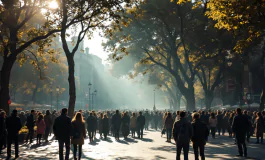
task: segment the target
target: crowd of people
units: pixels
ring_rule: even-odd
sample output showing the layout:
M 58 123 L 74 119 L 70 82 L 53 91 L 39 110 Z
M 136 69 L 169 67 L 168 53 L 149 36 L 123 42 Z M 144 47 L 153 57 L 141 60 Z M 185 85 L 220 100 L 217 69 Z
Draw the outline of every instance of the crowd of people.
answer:
M 143 139 L 143 131 L 151 128 L 155 130 L 161 130 L 161 134 L 165 133 L 167 138 L 166 142 L 170 143 L 173 138 L 177 149 L 176 160 L 180 159 L 182 149 L 184 153 L 184 160 L 188 160 L 190 141 L 192 141 L 192 146 L 194 150 L 195 160 L 199 160 L 199 154 L 201 160 L 205 160 L 204 149 L 209 135 L 215 140 L 216 134 L 223 135 L 227 132 L 230 138 L 235 137 L 235 143 L 238 147 L 239 156 L 243 156 L 247 157 L 247 149 L 245 140 L 249 141 L 251 136 L 255 135 L 257 139 L 256 143 L 263 143 L 264 121 L 265 112 L 259 112 L 243 111 L 239 108 L 234 111 L 202 111 L 204 110 L 190 112 L 180 111 L 175 112 L 163 111 L 138 111 L 134 112 L 130 111 L 119 112 L 119 110 L 113 111 L 76 111 L 73 118 L 67 117 L 67 109 L 65 108 L 58 113 L 54 110 L 51 114 L 49 110 L 41 112 L 33 110 L 24 112 L 23 111 L 18 114 L 18 110 L 13 110 L 11 115 L 7 117 L 3 110 L 0 111 L 0 153 L 2 154 L 2 149 L 7 148 L 7 159 L 11 158 L 11 144 L 15 143 L 15 157 L 19 158 L 19 148 L 18 135 L 22 127 L 26 126 L 28 131 L 26 138 L 22 143 L 33 143 L 34 136 L 36 139 L 36 145 L 49 142 L 48 138 L 53 132 L 59 144 L 59 160 L 69 159 L 70 149 L 71 143 L 74 149 L 73 154 L 75 160 L 81 158 L 83 144 L 87 135 L 91 144 L 95 141 L 97 131 L 101 139 L 107 139 L 109 135 L 113 136 L 119 142 L 121 134 L 126 140 L 130 134 L 134 138 Z M 63 151 L 64 145 L 66 150 L 64 157 Z M 78 158 L 77 157 L 77 147 L 78 149 Z

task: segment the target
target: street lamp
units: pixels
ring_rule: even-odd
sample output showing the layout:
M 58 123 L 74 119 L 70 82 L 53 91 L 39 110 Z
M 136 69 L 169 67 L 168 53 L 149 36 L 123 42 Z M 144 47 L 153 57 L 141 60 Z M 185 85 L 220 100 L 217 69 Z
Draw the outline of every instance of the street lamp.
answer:
M 52 110 L 52 90 L 53 92 L 52 87 L 52 82 L 50 85 L 50 90 L 51 102 L 50 101 L 51 108 L 51 112 Z
M 91 109 L 93 110 L 94 109 L 93 96 L 96 96 L 97 90 L 96 90 L 91 94 L 92 98 L 92 100 L 91 107 L 92 105 Z
M 95 100 L 96 102 L 96 98 L 97 90 L 94 91 Z M 95 105 L 96 104 L 92 105 L 95 106 Z M 94 103 L 95 103 L 95 102 L 94 101 Z
M 156 110 L 155 101 L 155 93 L 156 89 L 152 90 L 154 91 L 154 105 L 153 110 L 155 111 Z
M 87 105 L 88 93 L 86 91 L 85 95 L 86 99 L 85 97 L 86 105 Z M 85 110 L 85 109 L 84 108 L 84 110 Z
M 58 111 L 58 107 L 59 103 L 58 98 L 60 89 L 57 85 L 56 89 L 57 95 L 57 113 Z
M 90 94 L 91 96 L 90 91 L 92 85 L 89 81 L 88 88 L 89 86 L 89 102 L 88 103 L 90 108 Z

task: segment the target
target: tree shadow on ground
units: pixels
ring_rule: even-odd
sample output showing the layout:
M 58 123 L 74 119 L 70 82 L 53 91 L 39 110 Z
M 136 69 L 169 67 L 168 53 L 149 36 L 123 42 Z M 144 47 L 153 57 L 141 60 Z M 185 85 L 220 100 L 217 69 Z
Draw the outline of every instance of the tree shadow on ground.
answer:
M 144 138 L 140 140 L 143 140 L 141 141 L 148 142 L 153 142 L 153 140 L 148 138 Z

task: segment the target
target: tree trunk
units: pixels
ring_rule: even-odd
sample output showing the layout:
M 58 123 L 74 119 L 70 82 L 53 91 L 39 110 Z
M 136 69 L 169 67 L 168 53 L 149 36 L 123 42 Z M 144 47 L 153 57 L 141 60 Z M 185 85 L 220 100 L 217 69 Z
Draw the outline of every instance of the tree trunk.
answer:
M 0 86 L 1 84 L 0 95 L 0 103 L 1 109 L 3 109 L 9 116 L 9 106 L 8 102 L 10 99 L 9 91 L 10 75 L 12 67 L 15 61 L 15 59 L 13 60 L 9 58 L 5 58 L 7 59 L 4 59 L 4 62 L 1 69 L 1 79 Z
M 76 91 L 75 78 L 74 74 L 75 72 L 75 68 L 74 57 L 71 55 L 67 55 L 68 66 L 69 78 L 68 76 L 69 88 L 69 98 L 70 96 L 69 100 L 68 115 L 71 117 L 73 117 L 75 107 L 76 95 Z
M 34 105 L 36 101 L 36 96 L 38 89 L 39 85 L 39 81 L 41 80 L 37 79 L 36 85 L 36 89 L 35 87 L 32 95 L 32 100 L 31 100 L 33 103 Z
M 185 94 L 182 95 L 185 97 L 185 98 L 187 102 L 186 109 L 187 111 L 191 111 L 195 110 L 195 101 L 194 88 L 189 88 Z
M 205 103 L 207 111 L 209 109 L 210 109 L 212 101 L 213 101 L 213 96 L 214 98 L 213 93 L 212 91 L 208 91 L 206 92 L 205 93 Z
M 181 99 L 182 95 L 178 95 L 176 96 L 175 105 L 175 110 L 180 110 Z

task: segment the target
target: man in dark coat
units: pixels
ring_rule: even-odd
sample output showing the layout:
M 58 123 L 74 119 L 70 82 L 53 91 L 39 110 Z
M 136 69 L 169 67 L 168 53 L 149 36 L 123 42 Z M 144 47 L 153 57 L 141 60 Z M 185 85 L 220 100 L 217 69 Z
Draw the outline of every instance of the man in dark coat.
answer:
M 222 131 L 223 119 L 223 115 L 220 110 L 219 112 L 218 110 L 217 114 L 216 119 L 217 117 L 217 128 L 218 134 L 220 137 L 221 129 Z M 224 131 L 223 134 L 224 136 Z
M 240 108 L 237 108 L 236 110 L 237 114 L 234 118 L 232 126 L 233 132 L 235 133 L 236 137 L 237 144 L 238 148 L 239 155 L 236 155 L 242 157 L 244 155 L 246 158 L 247 156 L 247 149 L 245 141 L 247 130 L 248 132 L 249 126 L 248 118 L 242 114 L 242 112 Z M 244 153 L 243 151 L 244 148 Z
M 13 110 L 13 111 L 10 117 L 6 118 L 6 122 L 7 136 L 7 159 L 10 159 L 11 157 L 11 145 L 14 141 L 15 145 L 15 158 L 17 158 L 19 157 L 18 152 L 19 152 L 18 139 L 18 135 L 19 131 L 22 127 L 20 119 L 17 115 L 17 110 Z
M 28 138 L 30 138 L 30 143 L 34 142 L 32 141 L 34 132 L 34 128 L 35 122 L 36 122 L 34 118 L 35 110 L 31 110 L 31 114 L 27 117 L 27 121 L 26 125 L 28 129 L 28 134 L 26 140 L 26 144 L 28 142 Z
M 193 134 L 192 139 L 194 152 L 195 158 L 195 160 L 199 160 L 198 151 L 199 148 L 200 152 L 201 160 L 205 160 L 205 158 L 204 151 L 207 138 L 209 134 L 209 131 L 206 124 L 200 120 L 200 116 L 199 113 L 193 113 L 192 118 L 193 116 L 192 128 L 193 126 Z
M 93 141 L 94 135 L 94 131 L 97 125 L 97 119 L 93 116 L 93 112 L 90 112 L 90 113 L 86 121 L 87 123 L 87 129 L 90 141 L 91 142 Z
M 72 128 L 71 122 L 71 118 L 67 116 L 67 109 L 63 107 L 61 115 L 55 119 L 53 127 L 53 131 L 55 136 L 58 141 L 59 145 L 59 159 L 62 160 L 64 159 L 63 156 L 63 148 L 65 144 L 66 151 L 65 155 L 65 160 L 69 160 L 70 146 L 70 139 Z
M 149 129 L 150 115 L 148 111 L 146 111 L 144 115 L 145 119 L 145 130 L 148 130 Z
M 2 152 L 3 146 L 6 146 L 6 130 L 5 117 L 5 113 L 6 112 L 2 111 L 0 113 L 0 155 Z
M 119 134 L 121 123 L 121 116 L 118 109 L 117 111 L 116 109 L 116 115 L 115 113 L 112 117 L 112 126 L 114 131 L 114 135 L 116 140 L 119 140 Z
M 180 160 L 180 157 L 182 148 L 183 148 L 184 154 L 184 160 L 188 160 L 189 145 L 191 137 L 193 136 L 193 131 L 192 126 L 188 119 L 186 117 L 185 119 L 186 113 L 187 112 L 181 111 L 180 114 L 180 120 L 179 120 L 174 123 L 173 132 L 173 136 L 176 143 L 177 152 L 176 159 L 176 160 Z
M 136 121 L 137 125 L 137 127 L 138 133 L 137 131 L 138 138 L 144 139 L 143 138 L 143 131 L 145 124 L 145 118 L 142 114 L 142 112 L 139 112 L 139 116 L 137 118 L 137 123 Z
M 156 112 L 153 119 L 154 123 L 154 128 L 157 132 L 158 126 L 158 121 L 161 120 L 158 114 L 158 112 Z

